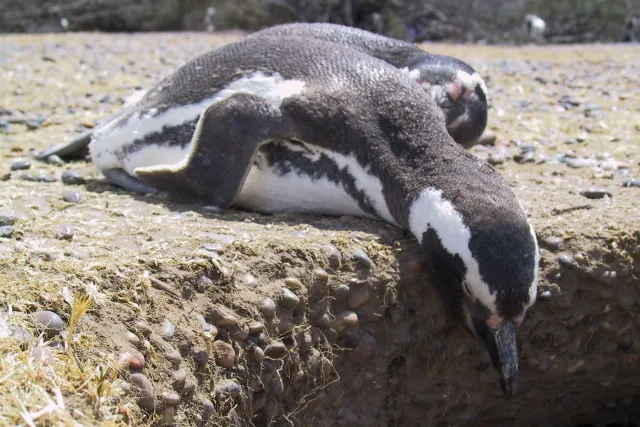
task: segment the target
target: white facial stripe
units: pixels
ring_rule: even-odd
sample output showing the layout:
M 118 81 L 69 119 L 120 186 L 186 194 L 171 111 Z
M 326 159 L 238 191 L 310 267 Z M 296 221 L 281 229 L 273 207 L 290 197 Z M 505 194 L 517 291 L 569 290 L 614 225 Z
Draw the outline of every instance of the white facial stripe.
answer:
M 212 104 L 219 102 L 237 93 L 245 93 L 258 95 L 274 106 L 280 106 L 283 100 L 291 96 L 302 94 L 305 90 L 305 82 L 297 80 L 285 80 L 280 74 L 266 75 L 262 71 L 258 71 L 232 82 L 213 96 L 197 103 L 179 106 L 170 109 L 159 114 L 152 111 L 134 114 L 123 126 L 116 128 L 118 117 L 95 130 L 90 147 L 93 162 L 101 169 L 123 167 L 116 154 L 137 139 L 149 134 L 161 131 L 164 126 L 176 126 L 193 120 Z M 161 164 L 166 168 L 168 161 L 164 160 Z
M 456 74 L 459 80 L 466 89 L 475 90 L 476 85 L 480 87 L 488 101 L 488 93 L 486 85 L 484 81 L 480 75 L 476 72 L 472 75 L 462 70 L 458 70 Z
M 480 276 L 478 263 L 472 255 L 469 246 L 471 235 L 469 228 L 464 224 L 462 216 L 454 207 L 452 203 L 442 197 L 442 191 L 432 188 L 426 188 L 411 205 L 409 215 L 409 228 L 421 244 L 424 232 L 429 228 L 433 228 L 447 251 L 453 254 L 458 254 L 464 263 L 467 270 L 465 280 L 474 295 L 488 308 L 495 313 L 496 309 L 496 300 L 495 293 L 491 293 L 489 287 Z

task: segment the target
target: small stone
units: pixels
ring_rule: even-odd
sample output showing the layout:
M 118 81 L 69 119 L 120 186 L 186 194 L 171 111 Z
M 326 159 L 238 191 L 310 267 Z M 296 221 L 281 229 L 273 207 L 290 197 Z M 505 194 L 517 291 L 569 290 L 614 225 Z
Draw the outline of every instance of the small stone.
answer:
M 167 319 L 165 319 L 162 326 L 161 336 L 166 339 L 168 339 L 172 338 L 175 332 L 175 325 Z
M 40 173 L 37 177 L 36 179 L 40 182 L 51 183 L 56 181 L 56 179 L 44 173 Z
M 129 359 L 129 365 L 131 369 L 140 370 L 144 368 L 145 364 L 145 359 L 141 352 L 136 351 L 132 351 L 134 352 L 131 352 L 131 356 Z
M 264 353 L 268 357 L 275 359 L 283 358 L 287 353 L 287 349 L 284 343 L 278 341 L 274 341 L 269 345 L 268 345 Z
M 266 298 L 262 301 L 260 309 L 262 313 L 265 317 L 269 319 L 274 317 L 275 316 L 276 306 L 274 301 L 270 298 Z
M 250 333 L 250 331 L 248 325 L 238 325 L 235 331 L 231 334 L 233 338 L 239 341 L 244 341 L 249 337 Z
M 592 165 L 594 162 L 593 160 L 585 158 L 566 158 L 564 162 L 568 165 L 567 166 L 575 169 L 582 168 L 586 166 Z
M 172 375 L 172 386 L 175 391 L 180 392 L 184 389 L 187 376 L 186 372 L 181 370 L 177 370 L 179 371 L 175 371 Z
M 348 306 L 350 309 L 354 309 L 364 304 L 368 301 L 370 297 L 370 293 L 369 289 L 365 288 L 352 288 L 348 300 Z
M 5 173 L 0 175 L 0 181 L 7 181 L 11 179 L 11 173 Z
M 254 322 L 248 325 L 249 333 L 252 334 L 257 334 L 263 331 L 264 329 L 264 324 L 260 322 Z
M 34 182 L 38 182 L 38 178 L 33 175 L 27 172 L 23 172 L 20 176 L 20 179 L 25 181 Z
M 200 275 L 196 281 L 195 286 L 196 291 L 200 293 L 204 293 L 205 291 L 213 286 L 213 282 L 210 278 L 203 274 L 201 275 Z
M 0 226 L 0 238 L 11 238 L 14 232 L 14 227 L 10 225 L 3 225 L 5 226 Z
M 354 252 L 353 257 L 366 268 L 370 268 L 372 266 L 372 262 L 366 252 L 362 249 L 359 249 Z
M 563 266 L 568 267 L 572 266 L 574 260 L 572 255 L 567 253 L 563 253 L 558 256 L 558 260 L 559 264 Z
M 568 367 L 567 370 L 567 374 L 573 375 L 576 374 L 584 373 L 586 369 L 585 363 L 583 360 L 579 360 L 574 364 Z
M 215 341 L 213 345 L 213 349 L 215 354 L 215 360 L 217 364 L 225 368 L 229 369 L 233 368 L 235 361 L 235 352 L 233 348 L 229 343 L 222 341 Z
M 14 225 L 17 219 L 18 218 L 13 215 L 9 214 L 3 214 L 0 214 L 0 226 L 10 226 Z
M 60 166 L 65 164 L 65 162 L 57 155 L 54 154 L 47 157 L 47 162 L 50 164 Z
M 546 247 L 551 250 L 556 251 L 562 250 L 564 247 L 564 240 L 562 237 L 556 236 L 550 236 L 542 239 L 541 238 L 541 243 Z
M 287 288 L 283 288 L 283 293 L 281 297 L 278 301 L 279 305 L 284 308 L 290 309 L 294 309 L 299 305 L 300 301 L 299 297 L 292 292 L 292 291 Z
M 210 399 L 204 399 L 203 402 L 203 411 L 202 418 L 203 424 L 207 425 L 206 424 L 211 416 L 214 412 L 214 406 Z
M 62 173 L 61 177 L 61 181 L 65 184 L 72 185 L 81 185 L 86 183 L 86 179 L 81 175 L 75 171 L 69 169 Z
M 493 132 L 489 131 L 485 131 L 481 136 L 477 142 L 478 145 L 494 145 L 495 142 L 497 138 L 497 135 Z
M 220 386 L 216 386 L 215 390 L 217 394 L 227 394 L 235 398 L 240 396 L 241 392 L 241 387 L 234 381 L 229 381 Z
M 316 268 L 314 271 L 314 275 L 317 280 L 324 281 L 328 281 L 329 277 L 329 275 L 324 269 L 320 268 Z
M 260 392 L 254 393 L 253 400 L 252 409 L 254 414 L 263 409 L 267 401 L 267 397 L 266 392 L 262 391 Z
M 612 193 L 605 189 L 597 188 L 593 188 L 589 189 L 580 191 L 580 195 L 590 199 L 599 199 L 607 197 L 611 198 L 612 197 Z
M 340 301 L 342 301 L 348 299 L 351 291 L 349 286 L 345 285 L 340 285 L 335 288 L 336 299 Z
M 140 340 L 139 337 L 135 334 L 129 331 L 127 331 L 125 335 L 126 340 L 130 343 L 134 345 L 136 345 L 140 344 Z
M 171 406 L 175 406 L 179 403 L 180 399 L 180 395 L 173 393 L 166 393 L 166 392 L 162 394 L 162 398 L 166 405 Z
M 630 337 L 629 337 L 618 340 L 617 345 L 620 350 L 625 351 L 629 351 L 632 347 L 634 343 L 634 340 Z
M 147 337 L 151 335 L 153 331 L 150 325 L 145 322 L 141 321 L 137 321 L 134 326 L 136 330 L 138 330 L 143 336 Z
M 130 375 L 131 382 L 135 384 L 139 388 L 140 392 L 140 396 L 138 400 L 138 404 L 142 410 L 149 411 L 149 412 L 153 410 L 155 406 L 155 394 L 152 385 L 148 379 L 145 375 L 139 373 L 135 373 Z
M 81 201 L 82 200 L 82 196 L 78 191 L 72 190 L 64 190 L 62 193 L 62 198 L 65 202 L 72 203 L 77 203 Z
M 329 314 L 329 313 L 324 312 L 322 315 L 315 319 L 314 324 L 319 327 L 322 328 L 326 328 L 330 326 L 332 321 L 332 320 Z
M 205 243 L 201 248 L 207 251 L 221 254 L 224 253 L 225 248 L 221 243 L 217 242 L 213 242 L 209 243 Z
M 51 311 L 38 311 L 33 314 L 39 324 L 41 328 L 49 338 L 59 334 L 64 328 L 64 323 L 59 315 Z
M 269 382 L 268 387 L 268 391 L 270 392 L 277 397 L 283 396 L 284 392 L 284 385 L 280 377 L 275 377 Z
M 490 154 L 488 160 L 487 160 L 490 165 L 499 165 L 505 163 L 506 159 L 506 153 L 502 150 L 497 150 L 499 151 L 495 151 Z
M 178 350 L 172 349 L 173 350 L 168 350 L 164 355 L 166 360 L 167 360 L 175 367 L 179 367 L 182 361 L 182 357 Z
M 26 329 L 22 327 L 18 326 L 14 329 L 12 336 L 22 345 L 23 344 L 25 345 L 29 344 L 33 342 L 33 338 L 30 332 Z
M 19 159 L 12 162 L 10 169 L 13 171 L 22 170 L 26 170 L 30 169 L 31 165 L 31 161 L 29 160 L 23 159 Z
M 284 279 L 285 286 L 290 289 L 301 289 L 303 286 L 302 282 L 298 279 L 294 277 L 289 277 Z
M 264 351 L 260 347 L 256 346 L 253 350 L 253 356 L 254 360 L 258 363 L 262 363 L 265 357 Z
M 550 290 L 546 290 L 542 292 L 541 291 L 540 298 L 542 300 L 547 301 L 551 299 L 552 295 L 551 291 Z
M 59 240 L 72 240 L 75 234 L 73 229 L 70 225 L 66 224 L 62 224 L 64 225 L 61 225 L 58 231 L 55 235 L 55 238 Z
M 192 380 L 188 379 L 186 379 L 182 391 L 182 395 L 185 396 L 190 396 L 194 394 L 196 390 L 197 386 Z
M 345 310 L 337 315 L 334 324 L 337 330 L 341 330 L 347 328 L 357 325 L 358 321 L 358 315 L 354 312 L 349 310 Z
M 624 181 L 622 186 L 625 187 L 629 188 L 631 187 L 640 188 L 640 181 L 634 178 L 632 178 L 632 179 Z
M 193 356 L 197 367 L 201 369 L 202 368 L 207 364 L 209 360 L 209 356 L 207 352 L 203 350 L 199 351 L 196 351 Z
M 250 273 L 246 273 L 242 278 L 243 282 L 248 286 L 250 287 L 254 287 L 258 286 L 259 283 L 257 278 L 253 275 Z

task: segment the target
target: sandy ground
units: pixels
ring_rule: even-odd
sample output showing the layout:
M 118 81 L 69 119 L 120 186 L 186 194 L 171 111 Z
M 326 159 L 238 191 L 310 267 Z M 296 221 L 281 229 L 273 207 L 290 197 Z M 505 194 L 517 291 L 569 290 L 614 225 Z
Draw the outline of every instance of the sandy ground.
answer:
M 11 170 L 16 161 L 29 158 L 29 151 L 70 139 L 115 112 L 134 88 L 148 88 L 185 60 L 236 37 L 199 34 L 72 34 L 1 37 L 0 89 L 0 257 L 0 425 L 110 425 L 133 424 L 213 425 L 406 426 L 443 425 L 498 426 L 628 425 L 640 418 L 640 273 L 639 188 L 631 186 L 640 169 L 640 99 L 638 95 L 640 52 L 636 46 L 608 45 L 511 48 L 425 44 L 426 50 L 461 57 L 486 77 L 491 99 L 488 145 L 475 146 L 471 151 L 495 165 L 510 183 L 532 220 L 542 246 L 539 301 L 520 331 L 521 390 L 510 402 L 503 399 L 486 353 L 458 327 L 449 322 L 424 274 L 410 268 L 418 250 L 411 236 L 375 221 L 295 215 L 264 216 L 240 211 L 213 212 L 200 205 L 136 196 L 107 185 L 91 164 L 50 165 L 31 160 L 29 169 Z M 70 168 L 86 181 L 66 185 L 60 178 Z M 43 333 L 41 310 L 54 311 L 53 322 Z M 604 198 L 586 198 L 583 191 L 591 189 Z M 19 325 L 35 338 L 16 332 Z M 369 261 L 355 254 L 363 249 Z

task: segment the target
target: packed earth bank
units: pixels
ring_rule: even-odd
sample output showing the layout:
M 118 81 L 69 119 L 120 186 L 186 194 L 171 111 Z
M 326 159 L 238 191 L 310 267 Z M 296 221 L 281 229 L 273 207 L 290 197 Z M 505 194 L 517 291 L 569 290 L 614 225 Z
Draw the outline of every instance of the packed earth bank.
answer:
M 0 300 L 3 306 L 0 329 L 3 371 L 11 373 L 0 384 L 1 406 L 2 423 L 23 422 L 22 411 L 40 422 L 72 419 L 81 424 L 124 422 L 226 425 L 318 425 L 407 426 L 438 425 L 521 426 L 626 423 L 639 417 L 640 356 L 638 186 L 640 101 L 629 95 L 640 61 L 631 48 L 597 46 L 511 49 L 465 46 L 425 45 L 426 50 L 461 57 L 487 78 L 491 104 L 488 136 L 472 152 L 499 168 L 531 217 L 542 248 L 538 300 L 518 333 L 521 377 L 516 397 L 505 400 L 486 351 L 457 325 L 449 321 L 425 273 L 418 268 L 418 247 L 413 236 L 376 221 L 291 214 L 268 216 L 238 211 L 218 212 L 201 205 L 133 195 L 106 184 L 91 164 L 49 165 L 29 159 L 29 152 L 71 138 L 115 112 L 135 87 L 148 88 L 184 60 L 233 38 L 195 34 L 115 35 L 79 34 L 48 36 L 4 36 L 0 125 L 3 181 L 0 187 Z M 84 293 L 90 297 L 90 310 L 76 322 L 74 315 Z

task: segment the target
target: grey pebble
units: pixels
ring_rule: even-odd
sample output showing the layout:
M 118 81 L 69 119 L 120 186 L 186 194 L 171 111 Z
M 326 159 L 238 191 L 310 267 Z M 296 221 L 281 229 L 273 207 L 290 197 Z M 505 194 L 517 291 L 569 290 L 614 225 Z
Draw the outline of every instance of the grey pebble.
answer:
M 64 323 L 60 316 L 54 312 L 45 310 L 43 311 L 36 311 L 33 315 L 39 324 L 41 328 L 49 338 L 59 334 L 64 328 Z
M 53 154 L 49 156 L 48 155 L 47 162 L 50 164 L 60 166 L 65 164 L 65 162 L 57 155 Z
M 41 182 L 50 183 L 57 181 L 56 180 L 56 179 L 44 173 L 40 173 L 37 177 L 37 181 Z
M 166 393 L 166 392 L 162 394 L 163 401 L 164 401 L 166 405 L 171 406 L 175 406 L 179 403 L 180 399 L 180 395 L 173 393 Z
M 279 298 L 278 302 L 281 307 L 289 309 L 294 309 L 299 305 L 300 301 L 299 297 L 297 295 L 287 288 L 283 288 L 283 292 L 281 297 Z
M 264 351 L 260 347 L 256 346 L 253 350 L 253 356 L 254 360 L 258 363 L 262 363 L 265 357 Z
M 27 172 L 24 172 L 20 174 L 20 179 L 25 181 L 34 182 L 38 182 L 38 178 L 32 174 Z
M 70 225 L 66 224 L 62 224 L 64 225 L 61 225 L 55 236 L 56 239 L 61 240 L 72 240 L 75 234 L 73 229 Z
M 14 161 L 13 161 L 10 168 L 13 171 L 22 170 L 26 170 L 30 169 L 31 165 L 31 161 L 29 160 L 23 159 L 19 159 Z
M 72 203 L 76 203 L 81 202 L 82 198 L 81 194 L 77 191 L 73 190 L 64 190 L 62 193 L 62 198 L 65 202 Z
M 178 392 L 182 392 L 185 386 L 185 384 L 187 376 L 186 372 L 182 370 L 178 370 L 172 373 L 172 386 L 174 390 Z
M 612 197 L 612 193 L 605 189 L 597 188 L 591 188 L 589 189 L 580 191 L 580 195 L 590 199 L 599 199 L 607 197 L 611 198 Z
M 175 326 L 172 322 L 167 319 L 165 319 L 162 326 L 161 336 L 166 339 L 168 339 L 172 338 L 175 333 Z
M 141 321 L 137 321 L 134 325 L 135 329 L 139 331 L 143 336 L 147 337 L 151 335 L 153 331 L 153 330 L 150 325 L 145 322 Z
M 69 169 L 62 173 L 61 177 L 61 181 L 65 184 L 74 185 L 80 185 L 86 183 L 86 179 L 81 175 L 73 170 Z
M 203 350 L 194 353 L 194 359 L 197 365 L 201 367 L 205 366 L 209 360 L 209 356 L 207 352 Z
M 138 400 L 138 404 L 142 410 L 151 411 L 155 408 L 155 394 L 152 385 L 146 376 L 140 373 L 135 373 L 130 376 L 131 381 L 140 389 L 140 396 Z
M 506 155 L 503 151 L 500 151 L 496 152 L 492 152 L 489 157 L 487 162 L 491 165 L 499 165 L 505 163 L 506 159 Z
M 549 249 L 555 251 L 562 250 L 564 247 L 564 240 L 562 237 L 556 236 L 551 236 L 541 239 L 541 243 Z
M 165 359 L 166 359 L 175 367 L 179 367 L 182 361 L 182 357 L 178 350 L 173 349 L 165 352 Z
M 26 329 L 22 327 L 19 326 L 14 329 L 13 333 L 13 337 L 18 340 L 20 344 L 30 344 L 33 340 L 33 338 L 30 332 Z
M 233 397 L 239 397 L 241 393 L 241 388 L 238 383 L 237 383 L 233 381 L 229 381 L 224 384 L 215 388 L 217 394 L 228 394 Z
M 565 157 L 564 161 L 567 165 L 568 166 L 575 169 L 581 168 L 593 164 L 593 160 L 585 158 L 573 158 Z
M 563 266 L 568 267 L 572 266 L 573 264 L 574 259 L 572 255 L 567 253 L 563 253 L 558 256 L 558 260 L 559 264 Z
M 9 238 L 13 235 L 14 231 L 14 227 L 10 225 L 3 225 L 5 226 L 0 226 L 0 238 Z
M 547 290 L 546 290 L 542 292 L 541 291 L 540 298 L 542 300 L 550 300 L 552 296 L 552 295 L 551 291 Z
M 197 292 L 202 293 L 203 293 L 208 289 L 213 286 L 213 282 L 210 278 L 203 274 L 201 275 L 200 275 L 196 281 L 194 288 L 195 288 Z
M 335 288 L 336 299 L 339 300 L 345 300 L 349 297 L 350 291 L 350 290 L 349 286 L 345 285 L 340 285 Z
M 269 382 L 268 387 L 268 391 L 270 392 L 277 397 L 283 396 L 284 392 L 284 385 L 280 377 L 275 377 Z
M 268 345 L 265 351 L 265 356 L 276 359 L 284 357 L 287 353 L 287 349 L 284 343 L 278 341 L 274 341 L 269 345 Z
M 202 244 L 202 249 L 207 250 L 205 251 L 220 253 L 220 254 L 224 253 L 225 246 L 222 244 L 218 242 L 213 242 L 209 243 L 205 243 L 203 246 Z
M 359 249 L 354 252 L 353 257 L 364 266 L 368 268 L 372 266 L 372 262 L 366 252 L 362 249 Z
M 42 122 L 38 120 L 28 120 L 24 122 L 24 124 L 28 130 L 35 130 L 41 127 Z
M 203 404 L 203 411 L 202 420 L 204 424 L 206 424 L 213 413 L 215 408 L 214 407 L 213 403 L 208 399 L 204 399 Z
M 273 318 L 275 314 L 276 308 L 275 302 L 270 298 L 266 298 L 262 301 L 260 309 L 263 315 L 267 318 Z
M 0 214 L 0 226 L 3 226 L 14 225 L 17 218 L 16 216 L 9 214 Z
M 622 186 L 625 187 L 631 187 L 640 188 L 640 181 L 634 178 L 632 178 L 632 179 L 624 181 Z
M 497 137 L 495 133 L 490 131 L 485 131 L 479 139 L 477 143 L 477 144 L 482 145 L 492 145 L 496 142 Z

